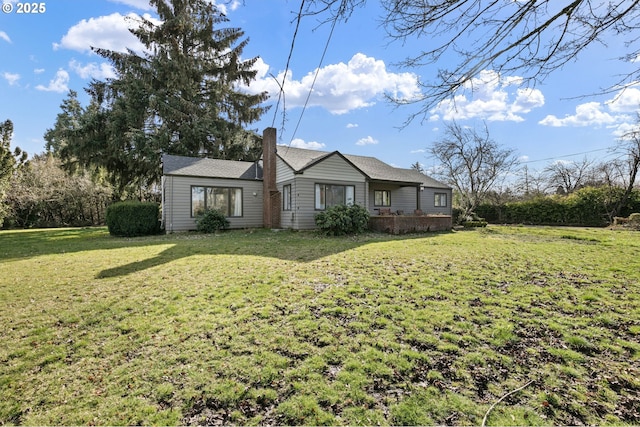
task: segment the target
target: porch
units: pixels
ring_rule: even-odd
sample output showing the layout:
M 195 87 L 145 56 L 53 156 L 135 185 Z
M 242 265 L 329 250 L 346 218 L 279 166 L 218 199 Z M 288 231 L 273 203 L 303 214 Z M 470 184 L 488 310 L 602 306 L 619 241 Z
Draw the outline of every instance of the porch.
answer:
M 372 215 L 369 220 L 369 228 L 372 230 L 397 235 L 401 234 L 425 232 L 446 231 L 452 229 L 452 217 L 449 215 L 425 215 L 416 210 L 413 214 L 405 215 L 401 212 L 389 213 L 381 211 L 379 215 Z

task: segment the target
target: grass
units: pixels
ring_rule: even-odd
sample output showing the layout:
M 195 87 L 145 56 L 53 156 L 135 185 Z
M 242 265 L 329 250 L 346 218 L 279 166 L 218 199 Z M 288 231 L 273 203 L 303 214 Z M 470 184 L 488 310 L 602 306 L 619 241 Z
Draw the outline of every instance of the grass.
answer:
M 321 238 L 312 233 L 233 231 L 211 236 L 189 234 L 130 239 L 113 238 L 103 229 L 0 231 L 0 391 L 0 423 L 28 425 L 166 425 L 227 424 L 355 425 L 480 424 L 489 407 L 504 395 L 532 380 L 532 384 L 501 402 L 489 413 L 488 424 L 550 425 L 557 424 L 640 424 L 640 234 L 602 229 L 527 227 L 491 227 L 479 230 L 397 237 L 371 234 L 348 238 Z

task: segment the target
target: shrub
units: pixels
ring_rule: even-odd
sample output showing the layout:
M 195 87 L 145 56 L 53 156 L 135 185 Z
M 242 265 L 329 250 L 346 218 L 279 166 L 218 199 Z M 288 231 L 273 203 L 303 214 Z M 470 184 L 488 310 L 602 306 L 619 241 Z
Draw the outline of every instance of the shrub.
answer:
M 348 234 L 355 234 L 364 232 L 368 228 L 369 212 L 363 207 L 356 204 L 351 206 L 341 205 L 333 206 L 315 216 L 315 221 L 316 225 L 323 234 L 336 236 Z
M 463 214 L 463 210 L 459 208 L 454 207 L 453 209 L 452 207 L 452 220 L 454 224 L 460 224 L 464 219 Z
M 158 203 L 130 201 L 113 203 L 107 208 L 106 215 L 106 222 L 111 235 L 122 237 L 130 237 L 157 234 L 160 230 L 159 211 L 159 207 Z
M 204 233 L 213 233 L 219 230 L 228 228 L 230 224 L 228 220 L 222 212 L 218 210 L 212 209 L 206 211 L 203 215 L 197 218 L 196 222 L 197 230 Z

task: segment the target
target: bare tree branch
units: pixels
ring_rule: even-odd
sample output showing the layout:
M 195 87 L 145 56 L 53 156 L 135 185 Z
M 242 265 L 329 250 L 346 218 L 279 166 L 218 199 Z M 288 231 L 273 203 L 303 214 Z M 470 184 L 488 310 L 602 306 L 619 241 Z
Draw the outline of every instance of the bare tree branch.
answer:
M 640 26 L 640 0 L 533 0 L 529 1 L 483 0 L 378 0 L 386 13 L 381 18 L 390 39 L 402 42 L 415 39 L 423 42 L 424 49 L 406 58 L 399 65 L 407 67 L 437 67 L 445 59 L 455 61 L 453 68 L 436 68 L 433 78 L 421 83 L 422 95 L 412 100 L 389 98 L 399 105 L 413 104 L 418 106 L 418 111 L 410 116 L 409 121 L 419 116 L 426 117 L 430 110 L 440 102 L 463 90 L 472 90 L 473 79 L 486 68 L 504 75 L 517 75 L 523 78 L 523 85 L 535 85 L 569 62 L 576 60 L 587 47 L 597 43 L 605 44 L 612 38 L 621 40 L 629 50 L 619 61 L 635 62 L 640 55 L 638 30 Z M 338 16 L 346 21 L 359 8 L 366 4 L 367 0 L 308 0 L 307 14 Z M 629 73 L 611 77 L 618 80 L 603 92 L 640 81 L 640 67 Z

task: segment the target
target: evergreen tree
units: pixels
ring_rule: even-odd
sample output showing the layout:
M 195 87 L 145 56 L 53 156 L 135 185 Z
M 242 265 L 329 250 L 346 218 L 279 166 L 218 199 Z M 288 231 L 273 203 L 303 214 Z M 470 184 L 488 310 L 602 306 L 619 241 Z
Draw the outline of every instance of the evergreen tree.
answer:
M 239 28 L 218 28 L 228 20 L 207 0 L 151 0 L 151 4 L 157 8 L 160 25 L 140 16 L 139 27 L 130 31 L 145 45 L 145 52 L 117 52 L 98 48 L 93 50 L 111 62 L 117 74 L 116 78 L 91 82 L 87 90 L 91 98 L 90 105 L 83 111 L 78 132 L 66 121 L 76 113 L 74 109 L 64 112 L 57 122 L 65 131 L 67 146 L 59 147 L 64 163 L 76 161 L 85 166 L 104 166 L 109 173 L 113 184 L 120 190 L 131 184 L 144 187 L 159 182 L 161 157 L 164 153 L 190 156 L 205 155 L 216 158 L 239 160 L 254 160 L 259 156 L 260 147 L 253 133 L 246 131 L 243 127 L 258 120 L 266 108 L 260 106 L 267 94 L 250 95 L 236 88 L 241 83 L 248 84 L 255 78 L 256 72 L 253 67 L 257 58 L 242 61 L 241 54 L 249 40 L 241 40 L 244 34 Z
M 12 154 L 10 145 L 13 133 L 13 123 L 9 120 L 6 121 L 0 124 L 0 226 L 1 226 L 7 213 L 8 209 L 5 202 L 7 189 L 9 187 L 14 170 L 15 160 L 14 155 Z
M 62 112 L 57 115 L 55 125 L 53 129 L 48 129 L 44 136 L 46 143 L 46 151 L 52 153 L 57 157 L 66 159 L 67 167 L 74 169 L 77 165 L 77 161 L 74 161 L 74 156 L 72 153 L 77 137 L 81 130 L 81 123 L 83 119 L 84 110 L 78 99 L 78 95 L 76 91 L 70 90 L 66 98 L 60 106 Z

